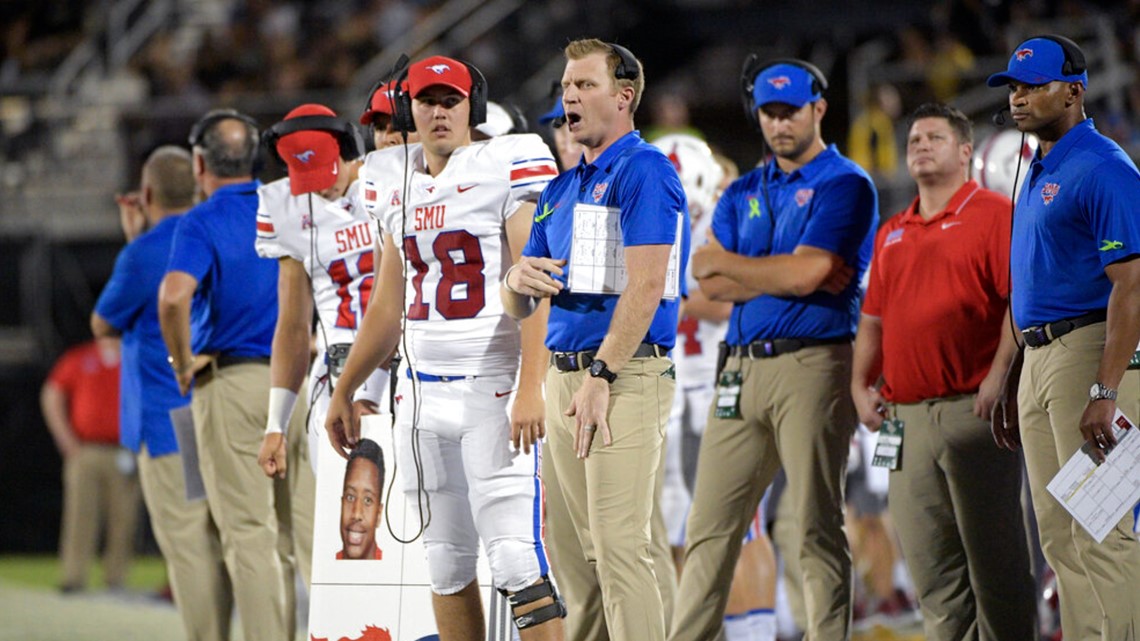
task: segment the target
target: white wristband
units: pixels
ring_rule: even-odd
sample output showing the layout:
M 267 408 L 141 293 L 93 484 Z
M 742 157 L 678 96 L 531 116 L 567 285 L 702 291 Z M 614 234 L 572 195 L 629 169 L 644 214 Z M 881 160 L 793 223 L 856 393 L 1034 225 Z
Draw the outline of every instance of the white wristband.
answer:
M 265 434 L 279 433 L 287 435 L 289 421 L 293 411 L 298 394 L 286 388 L 272 387 L 269 392 L 268 417 Z
M 377 368 L 370 375 L 363 384 L 356 391 L 353 395 L 352 401 L 368 401 L 385 411 L 387 410 L 381 406 L 383 396 L 389 385 L 389 372 L 385 369 L 381 368 Z

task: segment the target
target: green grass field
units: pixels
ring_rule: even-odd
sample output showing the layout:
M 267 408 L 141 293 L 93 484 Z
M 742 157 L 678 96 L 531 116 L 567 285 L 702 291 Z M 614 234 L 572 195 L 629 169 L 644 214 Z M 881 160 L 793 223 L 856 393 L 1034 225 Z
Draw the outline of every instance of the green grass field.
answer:
M 0 581 L 10 585 L 41 589 L 54 590 L 59 585 L 61 577 L 58 560 L 55 556 L 43 555 L 12 555 L 0 557 Z M 161 558 L 156 556 L 135 557 L 128 576 L 126 588 L 131 592 L 154 592 L 162 588 L 166 581 L 164 564 Z M 102 570 L 100 565 L 95 563 L 88 581 L 88 589 L 94 591 L 100 590 L 104 585 Z
M 173 605 L 155 597 L 155 592 L 165 584 L 165 571 L 161 559 L 156 557 L 138 557 L 132 565 L 125 590 L 113 592 L 104 591 L 101 572 L 95 564 L 85 592 L 61 595 L 57 588 L 60 581 L 59 563 L 54 556 L 0 556 L 0 641 L 123 641 L 160 639 L 178 641 L 185 639 L 181 622 Z
M 165 585 L 165 571 L 161 558 L 153 556 L 136 557 L 129 574 L 125 591 L 112 593 L 102 590 L 102 574 L 96 563 L 88 582 L 88 590 L 80 594 L 62 595 L 56 590 L 60 580 L 59 563 L 54 556 L 10 556 L 0 556 L 0 641 L 151 641 L 155 639 L 166 641 L 183 641 L 186 637 L 174 606 L 155 597 L 155 593 Z M 909 626 L 901 631 L 878 627 L 853 635 L 853 641 L 922 641 L 921 627 Z M 232 641 L 242 641 L 241 629 L 234 625 Z M 297 633 L 297 641 L 304 641 L 305 634 L 302 626 Z

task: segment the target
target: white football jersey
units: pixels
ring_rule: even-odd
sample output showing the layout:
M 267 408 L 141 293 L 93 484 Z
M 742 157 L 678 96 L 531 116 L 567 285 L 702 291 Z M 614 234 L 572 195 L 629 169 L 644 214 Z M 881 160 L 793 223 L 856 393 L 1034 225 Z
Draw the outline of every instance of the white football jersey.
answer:
M 728 322 L 713 322 L 682 315 L 678 327 L 677 341 L 672 354 L 675 363 L 678 387 L 685 389 L 715 385 L 716 365 L 719 343 L 725 339 L 728 327 Z M 690 250 L 695 251 L 706 237 L 705 233 L 711 224 L 711 214 L 700 218 L 695 222 L 692 233 L 693 242 Z M 691 271 L 687 270 L 689 291 L 696 291 L 699 286 Z
M 314 193 L 295 196 L 291 194 L 288 177 L 259 187 L 256 250 L 264 258 L 290 257 L 302 263 L 311 280 L 314 303 L 320 322 L 317 333 L 318 349 L 325 350 L 329 344 L 352 343 L 369 301 L 373 283 L 373 265 L 380 257 L 374 254 L 374 242 L 377 238 L 376 224 L 361 206 L 359 199 L 359 182 L 354 182 L 343 197 L 331 202 Z
M 457 376 L 514 373 L 518 367 L 520 351 L 519 323 L 505 314 L 499 295 L 499 283 L 511 259 L 505 239 L 505 222 L 525 202 L 535 202 L 546 184 L 558 173 L 551 151 L 536 134 L 506 135 L 459 148 L 451 155 L 444 170 L 435 178 L 426 172 L 421 145 L 397 146 L 368 154 L 360 172 L 361 198 L 366 210 L 378 219 L 384 232 L 391 234 L 404 259 L 406 323 L 400 349 L 409 363 L 424 374 Z

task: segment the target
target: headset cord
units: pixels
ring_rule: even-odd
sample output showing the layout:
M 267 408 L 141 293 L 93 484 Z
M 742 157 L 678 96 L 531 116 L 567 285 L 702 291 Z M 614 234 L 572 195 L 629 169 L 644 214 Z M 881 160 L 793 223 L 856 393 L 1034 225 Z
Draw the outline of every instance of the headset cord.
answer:
M 1013 271 L 1013 259 L 1012 244 L 1014 240 L 1014 219 L 1019 192 L 1018 185 L 1027 136 L 1024 130 L 1021 134 L 1021 139 L 1017 154 L 1017 163 L 1012 187 L 1010 217 L 1010 250 L 1008 256 L 1008 276 L 1010 288 L 1008 299 L 1009 312 L 1008 321 L 1009 328 L 1016 342 L 1018 334 L 1017 327 L 1013 317 L 1013 283 L 1012 279 Z
M 410 157 L 408 142 L 408 132 L 402 131 L 404 155 L 401 208 L 401 246 L 396 249 L 401 253 L 402 284 L 401 293 L 401 343 L 410 375 L 412 415 L 410 447 L 415 468 L 417 507 L 420 525 L 417 533 L 407 540 L 402 539 L 394 532 L 391 522 L 390 511 L 385 510 L 385 521 L 390 534 L 398 542 L 405 544 L 413 542 L 422 536 L 431 521 L 430 496 L 425 489 L 421 447 L 419 439 L 419 424 L 422 398 L 419 389 L 419 379 L 407 337 L 408 321 L 407 313 L 408 263 L 406 244 L 409 238 L 406 234 L 407 226 L 407 202 L 410 190 L 410 179 L 409 175 Z M 385 499 L 390 505 L 398 466 L 398 456 L 393 466 L 393 477 L 389 484 Z M 392 375 L 399 376 L 398 370 Z

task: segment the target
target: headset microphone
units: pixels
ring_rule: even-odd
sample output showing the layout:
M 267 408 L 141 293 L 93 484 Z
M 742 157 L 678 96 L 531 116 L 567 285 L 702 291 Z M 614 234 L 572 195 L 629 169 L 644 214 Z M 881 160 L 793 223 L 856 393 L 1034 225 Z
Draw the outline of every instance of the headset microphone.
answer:
M 1004 127 L 1008 121 L 1006 114 L 1010 112 L 1009 107 L 1003 107 L 994 112 L 991 118 L 992 123 L 997 127 Z

